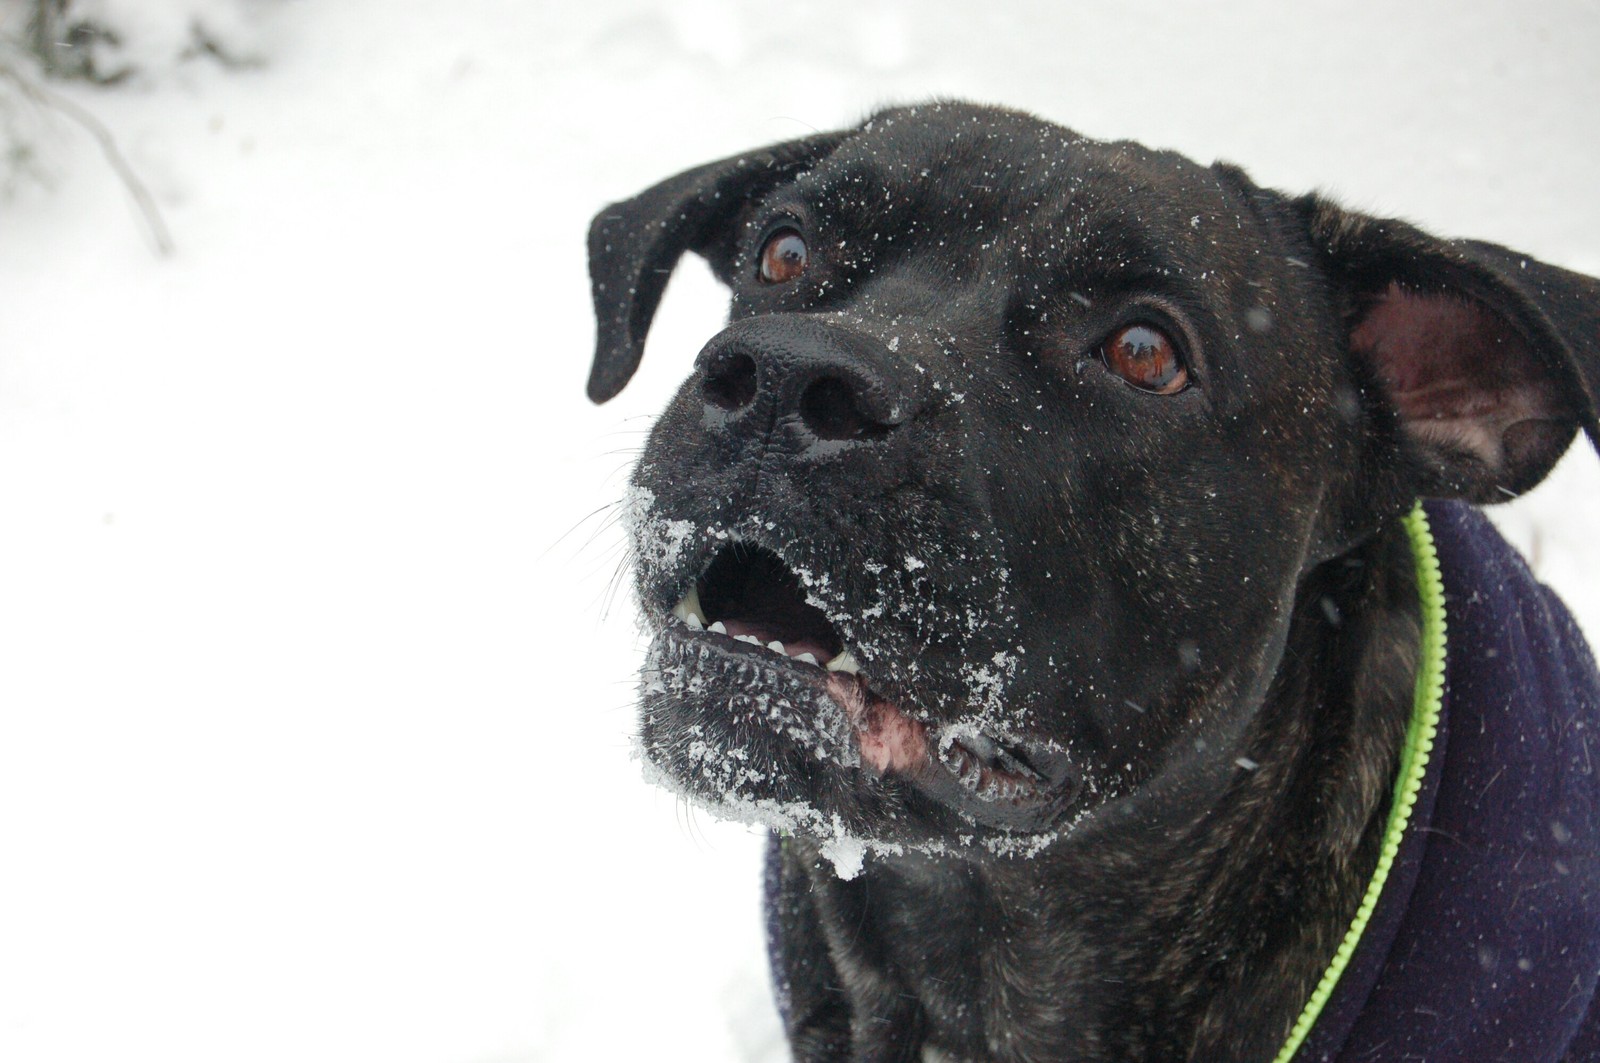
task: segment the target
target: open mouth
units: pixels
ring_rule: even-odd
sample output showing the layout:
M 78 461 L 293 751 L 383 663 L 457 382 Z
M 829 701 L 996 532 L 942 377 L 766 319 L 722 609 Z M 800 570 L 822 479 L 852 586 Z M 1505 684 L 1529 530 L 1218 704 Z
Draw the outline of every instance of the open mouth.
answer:
M 1011 741 L 969 721 L 942 724 L 908 698 L 879 689 L 825 612 L 810 602 L 798 575 L 773 551 L 741 541 L 722 548 L 672 612 L 677 621 L 664 634 L 695 649 L 704 661 L 708 650 L 720 659 L 735 658 L 751 686 L 769 682 L 777 689 L 790 688 L 798 681 L 827 694 L 847 732 L 824 744 L 839 763 L 859 762 L 877 776 L 900 776 L 937 799 L 1005 825 L 1023 825 L 1009 814 L 1061 805 L 1071 787 L 1066 757 L 1038 743 Z M 774 719 L 781 728 L 815 728 L 818 720 Z

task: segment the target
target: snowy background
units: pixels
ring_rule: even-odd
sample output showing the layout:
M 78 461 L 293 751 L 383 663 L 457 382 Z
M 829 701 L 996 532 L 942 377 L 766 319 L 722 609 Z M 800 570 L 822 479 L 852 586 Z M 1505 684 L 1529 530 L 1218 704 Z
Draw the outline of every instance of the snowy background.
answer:
M 32 105 L 15 114 L 36 152 L 0 210 L 0 1059 L 22 1063 L 97 1060 L 496 1063 L 593 1059 L 764 1060 L 783 1058 L 768 996 L 758 917 L 758 839 L 645 786 L 630 753 L 636 638 L 612 507 L 646 428 L 721 315 L 718 291 L 698 262 L 680 270 L 635 384 L 604 409 L 582 398 L 592 338 L 582 237 L 593 211 L 683 167 L 748 147 L 854 121 L 876 105 L 944 93 L 1021 106 L 1099 137 L 1128 137 L 1245 165 L 1263 184 L 1329 190 L 1356 206 L 1406 216 L 1441 233 L 1490 238 L 1567 267 L 1600 274 L 1600 10 L 1590 3 L 1076 3 L 646 2 L 99 0 L 143 68 L 114 89 L 59 83 L 53 89 L 103 122 L 159 206 L 176 250 L 165 258 L 90 134 L 56 110 Z M 1599 635 L 1600 462 L 1579 447 L 1545 487 L 1498 517 Z M 197 13 L 239 68 L 183 53 Z M 20 32 L 21 0 L 0 0 L 0 34 Z

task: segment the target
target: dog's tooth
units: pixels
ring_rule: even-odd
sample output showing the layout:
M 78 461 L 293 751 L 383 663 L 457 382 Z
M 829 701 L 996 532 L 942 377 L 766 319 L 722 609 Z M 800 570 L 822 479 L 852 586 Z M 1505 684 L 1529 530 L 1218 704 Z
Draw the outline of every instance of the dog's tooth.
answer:
M 845 650 L 828 662 L 826 666 L 827 670 L 833 672 L 845 672 L 851 674 L 859 674 L 860 668 L 859 663 L 850 651 Z
M 727 635 L 727 630 L 723 622 L 719 621 L 710 624 L 707 630 L 713 633 Z
M 781 655 L 787 656 L 783 643 L 777 640 L 773 640 L 767 644 L 767 649 Z
M 803 652 L 794 656 L 794 659 L 815 666 L 819 664 L 817 658 L 809 652 Z
M 705 618 L 698 595 L 697 585 L 692 585 L 684 597 L 673 610 L 673 615 L 683 621 L 694 630 L 700 630 L 704 624 Z

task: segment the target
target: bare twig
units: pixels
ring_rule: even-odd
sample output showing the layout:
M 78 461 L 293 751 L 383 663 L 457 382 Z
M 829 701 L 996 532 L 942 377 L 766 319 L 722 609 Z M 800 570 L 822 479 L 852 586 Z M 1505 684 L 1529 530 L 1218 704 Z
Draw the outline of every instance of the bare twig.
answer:
M 0 75 L 12 81 L 24 95 L 41 105 L 63 115 L 81 127 L 96 141 L 107 161 L 130 194 L 143 217 L 160 255 L 167 256 L 173 252 L 174 245 L 156 201 L 120 150 L 111 131 L 91 113 L 70 99 L 30 79 L 11 64 L 0 62 Z

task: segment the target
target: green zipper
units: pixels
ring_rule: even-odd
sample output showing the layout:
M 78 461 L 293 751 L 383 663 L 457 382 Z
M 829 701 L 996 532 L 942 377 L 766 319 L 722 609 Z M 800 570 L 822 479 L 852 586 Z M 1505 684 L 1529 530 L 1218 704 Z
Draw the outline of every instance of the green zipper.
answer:
M 1420 502 L 1403 521 L 1412 545 L 1421 602 L 1422 639 L 1412 715 L 1401 752 L 1394 794 L 1378 862 L 1352 923 L 1273 1063 L 1288 1063 L 1303 1043 L 1337 985 L 1357 947 L 1375 909 L 1394 862 L 1420 790 L 1436 734 L 1443 694 L 1446 647 L 1446 622 L 1443 585 L 1433 537 Z

